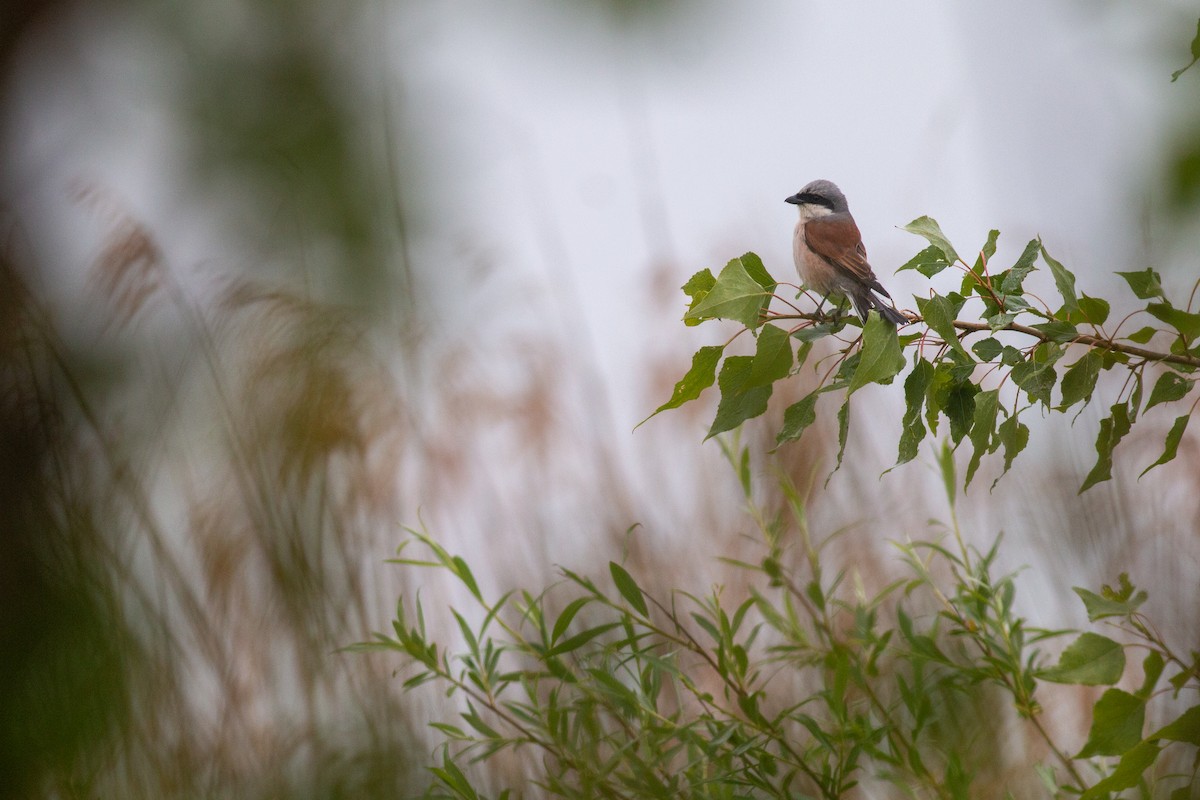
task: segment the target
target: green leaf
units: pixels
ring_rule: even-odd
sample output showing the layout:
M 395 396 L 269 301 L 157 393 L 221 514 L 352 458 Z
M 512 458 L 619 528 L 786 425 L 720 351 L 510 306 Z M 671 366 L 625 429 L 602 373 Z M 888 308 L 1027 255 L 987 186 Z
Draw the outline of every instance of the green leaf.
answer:
M 987 240 L 981 249 L 980 254 L 972 268 L 972 271 L 981 276 L 983 275 L 988 261 L 993 257 L 996 251 L 999 234 L 998 230 L 993 229 L 989 232 Z
M 701 319 L 690 318 L 688 316 L 712 289 L 716 281 L 710 270 L 706 268 L 694 274 L 681 288 L 692 299 L 684 318 L 685 325 L 692 326 L 700 324 Z
M 987 452 L 993 452 L 992 442 L 996 432 L 996 421 L 999 409 L 999 390 L 994 389 L 977 393 L 974 399 L 974 414 L 970 434 L 973 450 L 964 481 L 964 489 L 969 486 L 973 477 L 981 462 L 982 456 Z
M 1082 493 L 1095 484 L 1111 479 L 1112 455 L 1113 451 L 1122 438 L 1129 432 L 1131 425 L 1127 403 L 1120 403 L 1111 407 L 1110 416 L 1101 421 L 1100 431 L 1096 440 L 1097 462 L 1086 478 L 1078 493 Z
M 1078 336 L 1078 332 L 1074 325 L 1068 322 L 1060 320 L 1055 320 L 1050 322 L 1037 324 L 1030 326 L 1044 334 L 1049 341 L 1059 343 L 1069 343 L 1074 341 Z
M 1014 312 L 1006 312 L 1004 313 L 999 313 L 989 316 L 985 320 L 989 326 L 990 330 L 994 332 L 1005 328 L 1012 324 L 1018 315 Z
M 1054 365 L 1064 351 L 1056 345 L 1044 344 L 1038 346 L 1030 358 L 1015 366 L 1011 372 L 1012 379 L 1029 397 L 1031 401 L 1040 402 L 1048 408 L 1051 404 L 1051 392 L 1057 378 Z
M 975 397 L 980 391 L 979 387 L 968 379 L 956 383 L 952 386 L 947 396 L 943 410 L 950 422 L 952 440 L 957 445 L 971 428 L 976 406 Z
M 1089 632 L 1080 635 L 1062 654 L 1056 666 L 1042 671 L 1037 675 L 1040 679 L 1056 683 L 1078 685 L 1113 685 L 1123 676 L 1126 660 L 1124 650 L 1120 644 L 1106 637 Z
M 648 609 L 643 594 L 635 581 L 624 568 L 615 562 L 610 562 L 610 572 L 617 589 L 630 605 L 643 616 L 648 616 Z
M 1148 268 L 1141 271 L 1119 272 L 1115 273 L 1125 280 L 1136 297 L 1140 299 L 1151 299 L 1155 297 L 1164 297 L 1160 277 L 1155 270 Z
M 663 411 L 676 408 L 699 397 L 703 391 L 714 383 L 716 375 L 716 368 L 724 348 L 715 345 L 702 347 L 694 354 L 690 369 L 675 386 L 671 398 L 640 423 L 639 426 Z
M 967 359 L 972 360 L 959 339 L 953 324 L 956 315 L 962 304 L 946 296 L 936 295 L 931 298 L 914 297 L 917 304 L 919 313 L 928 327 L 936 332 L 948 345 Z
M 932 277 L 951 265 L 942 251 L 934 246 L 929 246 L 918 253 L 911 259 L 895 271 L 897 272 L 915 269 L 927 277 Z
M 1139 478 L 1155 467 L 1169 462 L 1176 457 L 1178 447 L 1190 419 L 1188 414 L 1177 417 L 1165 440 L 1164 450 L 1159 459 L 1149 466 L 1140 474 Z
M 1099 298 L 1093 298 L 1084 293 L 1079 301 L 1079 312 L 1084 322 L 1097 326 L 1102 325 L 1108 318 L 1110 311 L 1110 306 L 1108 302 Z
M 921 412 L 927 389 L 934 374 L 934 366 L 926 359 L 918 358 L 904 385 L 906 409 L 903 419 L 903 429 L 899 445 L 897 465 L 909 462 L 916 456 L 920 442 L 925 438 L 926 430 L 921 420 Z
M 1169 371 L 1162 374 L 1155 383 L 1145 410 L 1148 410 L 1158 404 L 1180 400 L 1190 391 L 1195 382 L 1184 378 L 1177 373 Z
M 904 226 L 903 230 L 923 237 L 933 246 L 940 250 L 949 262 L 953 263 L 960 260 L 958 255 L 941 230 L 937 222 L 928 216 L 922 216 Z
M 1034 263 L 1041 247 L 1040 239 L 1032 239 L 1026 246 L 1022 254 L 1012 268 L 1005 273 L 1000 285 L 1000 291 L 1004 294 L 1012 294 L 1021 292 L 1023 281 L 1031 271 L 1035 271 Z
M 763 326 L 758 335 L 756 351 L 751 367 L 750 374 L 744 387 L 746 389 L 768 385 L 789 375 L 793 361 L 789 334 L 776 326 L 768 324 Z
M 1200 314 L 1191 313 L 1176 309 L 1166 303 L 1150 303 L 1146 309 L 1152 316 L 1170 325 L 1181 334 L 1189 346 L 1193 340 L 1200 336 Z
M 1063 298 L 1064 304 L 1069 312 L 1075 312 L 1079 309 L 1075 288 L 1075 276 L 1061 264 L 1050 256 L 1042 244 L 1040 250 L 1043 259 L 1052 272 L 1058 291 Z
M 820 392 L 814 391 L 787 408 L 784 413 L 783 425 L 776 438 L 776 443 L 781 444 L 799 439 L 807 427 L 814 423 L 816 419 L 815 408 Z
M 1163 739 L 1188 743 L 1200 747 L 1200 704 L 1188 709 L 1177 719 L 1157 731 L 1147 738 L 1151 740 Z
M 770 293 L 748 271 L 746 257 L 731 260 L 718 276 L 715 285 L 685 315 L 685 320 L 700 320 L 712 318 L 735 319 L 751 330 L 758 328 L 761 321 L 761 313 L 770 301 Z
M 566 632 L 577 613 L 593 599 L 589 597 L 582 597 L 575 600 L 568 604 L 556 621 L 551 635 L 550 644 L 553 645 Z
M 559 643 L 542 654 L 544 660 L 576 650 L 593 639 L 622 624 L 614 622 L 605 624 L 586 630 Z
M 1100 800 L 1122 790 L 1136 786 L 1147 769 L 1154 764 L 1159 752 L 1159 745 L 1145 740 L 1124 754 L 1111 774 L 1091 787 L 1080 796 L 1080 800 Z
M 1076 758 L 1088 758 L 1099 755 L 1108 756 L 1122 755 L 1141 741 L 1145 710 L 1145 700 L 1116 688 L 1105 691 L 1094 707 L 1092 724 L 1087 741 Z
M 905 359 L 899 343 L 896 327 L 877 314 L 869 314 L 864 326 L 861 357 L 847 387 L 847 395 L 870 383 L 888 383 L 905 367 Z
M 1008 472 L 1016 456 L 1027 446 L 1030 435 L 1029 428 L 1023 423 L 1019 422 L 1018 417 L 1014 415 L 1003 422 L 997 430 L 998 439 L 1004 450 L 1004 466 L 1000 478 Z M 999 482 L 999 476 L 993 483 L 992 488 Z
M 1065 411 L 1078 402 L 1090 400 L 1104 361 L 1103 355 L 1098 350 L 1089 350 L 1085 355 L 1067 369 L 1061 382 L 1062 402 L 1058 410 Z
M 761 415 L 766 409 L 773 387 L 770 385 L 746 389 L 745 385 L 751 373 L 753 358 L 749 356 L 732 356 L 725 359 L 719 374 L 718 380 L 721 396 L 716 415 L 706 439 L 736 427 L 746 420 Z
M 1073 591 L 1080 597 L 1083 602 L 1090 621 L 1094 622 L 1101 619 L 1116 616 L 1124 616 L 1134 613 L 1149 596 L 1143 589 L 1129 599 L 1121 600 L 1105 597 L 1080 587 L 1072 587 Z
M 1136 343 L 1146 344 L 1160 331 L 1153 327 L 1148 326 L 1140 329 L 1126 338 Z
M 1200 60 L 1200 21 L 1198 21 L 1196 35 L 1192 40 L 1190 48 L 1192 59 L 1186 66 L 1172 73 L 1171 81 L 1174 82 L 1185 72 Z
M 971 349 L 981 361 L 990 362 L 999 356 L 1003 349 L 1003 347 L 999 341 L 993 337 L 988 337 L 975 343 Z
M 840 468 L 842 462 L 848 436 L 850 409 L 850 401 L 848 397 L 839 410 L 837 417 L 839 426 L 838 438 L 839 446 L 836 462 L 835 471 Z

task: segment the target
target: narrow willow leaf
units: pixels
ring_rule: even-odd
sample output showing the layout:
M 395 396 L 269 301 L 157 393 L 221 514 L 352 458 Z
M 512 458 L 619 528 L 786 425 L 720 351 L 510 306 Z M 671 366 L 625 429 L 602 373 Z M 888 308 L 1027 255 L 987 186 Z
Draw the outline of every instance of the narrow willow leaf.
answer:
M 743 259 L 739 258 L 730 261 L 718 276 L 714 285 L 685 315 L 685 320 L 699 320 L 717 318 L 736 320 L 749 329 L 756 329 L 760 323 L 761 313 L 771 299 L 769 293 L 748 271 Z
M 581 609 L 593 600 L 589 597 L 578 598 L 567 605 L 556 621 L 551 634 L 550 643 L 552 645 L 557 642 L 568 629 L 574 618 Z
M 1153 468 L 1172 461 L 1176 456 L 1179 445 L 1187 427 L 1190 416 L 1184 415 L 1176 418 L 1174 423 L 1166 438 L 1163 452 L 1159 459 L 1149 466 L 1139 475 L 1139 479 Z
M 953 322 L 961 304 L 945 296 L 937 295 L 931 298 L 915 298 L 919 312 L 928 327 L 933 330 L 949 345 L 968 359 L 972 359 L 958 338 Z
M 586 630 L 559 643 L 542 654 L 543 658 L 547 659 L 576 650 L 593 639 L 621 625 L 615 622 L 605 624 Z
M 1163 298 L 1163 292 L 1160 276 L 1155 270 L 1148 268 L 1142 271 L 1120 272 L 1115 273 L 1124 279 L 1137 298 L 1142 299 Z
M 1142 741 L 1146 701 L 1120 689 L 1106 690 L 1093 708 L 1093 721 L 1086 743 L 1076 758 L 1089 758 L 1095 756 L 1120 756 Z
M 1040 250 L 1041 244 L 1040 240 L 1034 239 L 1027 243 L 1024 251 L 1012 268 L 1005 273 L 1000 285 L 1001 292 L 1005 294 L 1014 294 L 1022 291 L 1022 284 L 1027 275 L 1035 269 L 1034 263 Z
M 1069 312 L 1074 312 L 1078 310 L 1078 300 L 1075 291 L 1075 276 L 1060 263 L 1050 256 L 1042 244 L 1040 250 L 1043 259 L 1051 271 L 1060 294 L 1063 298 L 1064 304 Z
M 1178 331 L 1189 344 L 1200 335 L 1200 314 L 1186 312 L 1175 308 L 1166 303 L 1150 303 L 1146 309 L 1152 316 L 1170 325 Z
M 783 425 L 776 438 L 777 444 L 781 444 L 799 439 L 806 428 L 815 422 L 816 418 L 815 408 L 820 392 L 814 391 L 787 408 L 784 413 Z
M 1093 622 L 1101 619 L 1117 616 L 1124 616 L 1134 613 L 1148 598 L 1148 594 L 1143 590 L 1139 591 L 1133 596 L 1124 600 L 1112 599 L 1079 587 L 1071 587 L 1084 603 L 1089 620 Z
M 1112 454 L 1114 449 L 1120 441 L 1129 431 L 1131 427 L 1127 403 L 1120 403 L 1111 407 L 1110 416 L 1101 421 L 1100 431 L 1096 440 L 1097 462 L 1086 478 L 1078 493 L 1082 493 L 1095 484 L 1111 479 Z
M 769 324 L 763 326 L 758 335 L 756 350 L 751 367 L 750 374 L 744 387 L 748 389 L 768 385 L 787 376 L 791 369 L 793 360 L 789 333 L 775 326 Z
M 1004 466 L 1001 474 L 993 483 L 991 488 L 995 488 L 1001 477 L 1009 471 L 1015 458 L 1028 444 L 1030 433 L 1029 428 L 1023 423 L 1019 422 L 1018 417 L 1013 415 L 1003 422 L 997 429 L 997 437 L 1004 451 Z
M 1158 745 L 1149 741 L 1143 741 L 1124 753 L 1112 773 L 1092 786 L 1080 795 L 1080 800 L 1100 800 L 1122 790 L 1138 785 L 1143 775 L 1156 761 L 1160 749 Z
M 1144 410 L 1148 410 L 1161 403 L 1176 401 L 1183 398 L 1191 389 L 1196 381 L 1183 378 L 1177 373 L 1169 371 L 1162 374 L 1156 382 Z
M 732 356 L 725 359 L 719 374 L 718 380 L 721 396 L 716 415 L 706 439 L 736 427 L 746 420 L 761 415 L 766 409 L 773 387 L 770 385 L 745 389 L 745 384 L 750 374 L 753 358 L 749 356 Z
M 617 589 L 629 604 L 643 616 L 648 614 L 647 604 L 641 591 L 636 582 L 623 567 L 615 562 L 610 562 L 610 572 Z
M 847 393 L 852 394 L 858 389 L 870 383 L 888 383 L 905 367 L 905 359 L 899 343 L 896 327 L 882 318 L 878 313 L 869 314 L 864 326 L 863 339 L 860 359 L 849 382 Z
M 940 250 L 949 262 L 953 263 L 959 261 L 959 256 L 943 233 L 935 220 L 927 216 L 921 216 L 903 227 L 904 230 L 923 237 L 933 246 Z
M 926 431 L 921 419 L 921 413 L 927 389 L 934 374 L 934 367 L 927 359 L 919 358 L 905 381 L 904 390 L 906 409 L 903 419 L 903 428 L 899 446 L 897 465 L 911 461 L 917 454 L 919 445 L 926 435 Z
M 1082 634 L 1062 653 L 1056 666 L 1040 671 L 1037 677 L 1050 682 L 1077 685 L 1101 685 L 1110 686 L 1118 682 L 1124 673 L 1126 661 L 1123 647 L 1115 641 L 1095 633 L 1087 632 Z
M 999 390 L 994 389 L 977 393 L 974 399 L 974 413 L 970 434 L 973 450 L 964 481 L 964 490 L 969 486 L 984 454 L 993 451 L 992 442 L 996 434 L 996 424 L 999 408 Z
M 724 348 L 716 345 L 702 347 L 694 354 L 690 369 L 674 387 L 672 397 L 652 414 L 640 423 L 639 426 L 663 411 L 676 408 L 699 397 L 704 390 L 713 384 L 716 378 L 716 368 Z
M 1065 411 L 1078 402 L 1090 400 L 1097 382 L 1098 376 L 1104 363 L 1104 356 L 1098 350 L 1091 350 L 1065 371 L 1061 384 L 1062 402 L 1058 410 Z
M 915 269 L 927 277 L 932 277 L 947 268 L 950 264 L 943 252 L 937 247 L 929 246 L 896 270 L 896 272 Z
M 1200 747 L 1200 704 L 1186 710 L 1179 718 L 1160 729 L 1147 738 L 1151 740 L 1165 739 L 1171 741 L 1185 742 Z

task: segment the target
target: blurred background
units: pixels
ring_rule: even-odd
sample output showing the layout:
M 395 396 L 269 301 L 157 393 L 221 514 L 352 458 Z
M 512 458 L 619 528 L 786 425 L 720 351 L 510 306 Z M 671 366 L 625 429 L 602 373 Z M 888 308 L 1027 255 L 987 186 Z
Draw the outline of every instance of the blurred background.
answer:
M 760 558 L 735 477 L 705 434 L 715 397 L 632 428 L 666 399 L 698 346 L 723 341 L 732 331 L 684 328 L 682 282 L 752 249 L 778 279 L 791 280 L 792 193 L 815 177 L 835 180 L 848 196 L 876 270 L 903 308 L 929 287 L 917 272 L 891 273 L 925 245 L 898 227 L 928 213 L 966 254 L 1000 229 L 999 264 L 1011 263 L 1034 235 L 1077 275 L 1080 290 L 1114 300 L 1114 318 L 1136 306 L 1112 271 L 1157 268 L 1171 298 L 1192 293 L 1200 233 L 1200 71 L 1169 79 L 1188 60 L 1198 12 L 1185 2 L 894 3 L 872 9 L 792 2 L 469 0 L 213 0 L 196 4 L 9 0 L 0 11 L 0 436 L 0 509 L 0 797 L 362 797 L 419 793 L 441 696 L 400 695 L 391 660 L 336 652 L 387 627 L 397 596 L 417 591 L 435 619 L 454 590 L 384 563 L 414 525 L 468 556 L 487 593 L 546 586 L 560 564 L 575 569 L 621 559 L 656 592 L 745 580 L 717 557 Z M 1005 567 L 1023 566 L 1021 607 L 1038 625 L 1083 626 L 1071 584 L 1095 588 L 1124 571 L 1153 594 L 1147 609 L 1182 651 L 1198 645 L 1197 444 L 1186 438 L 1175 461 L 1137 482 L 1179 410 L 1160 408 L 1118 449 L 1115 479 L 1077 498 L 1102 411 L 1036 421 L 1032 446 L 990 494 L 997 464 L 985 464 L 959 513 L 974 542 L 1006 534 Z M 814 532 L 845 531 L 830 557 L 876 587 L 898 569 L 887 540 L 930 535 L 930 519 L 948 516 L 930 455 L 891 473 L 903 404 L 896 385 L 859 392 L 846 465 L 825 484 L 836 442 L 831 405 L 802 442 L 767 457 L 787 396 L 745 430 L 764 506 L 777 506 L 780 471 L 805 490 Z M 1049 722 L 1082 743 L 1088 705 L 1080 701 Z

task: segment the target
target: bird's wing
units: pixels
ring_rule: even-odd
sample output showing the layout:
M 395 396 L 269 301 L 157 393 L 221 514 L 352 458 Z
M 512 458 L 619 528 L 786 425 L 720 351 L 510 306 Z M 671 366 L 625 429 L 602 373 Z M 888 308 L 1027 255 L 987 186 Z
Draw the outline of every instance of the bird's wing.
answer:
M 860 232 L 852 217 L 847 214 L 833 214 L 809 220 L 804 227 L 804 236 L 809 249 L 836 269 L 872 289 L 890 297 L 879 282 L 870 266 Z

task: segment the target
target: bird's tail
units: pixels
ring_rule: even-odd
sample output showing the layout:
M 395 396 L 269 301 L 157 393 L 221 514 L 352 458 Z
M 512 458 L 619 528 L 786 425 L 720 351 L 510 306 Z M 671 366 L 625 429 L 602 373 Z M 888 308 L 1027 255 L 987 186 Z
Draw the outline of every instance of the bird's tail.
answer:
M 870 291 L 866 291 L 861 295 L 853 298 L 858 313 L 865 323 L 869 312 L 873 307 L 883 319 L 894 325 L 901 325 L 906 324 L 910 321 L 903 314 L 893 307 L 887 304 Z

